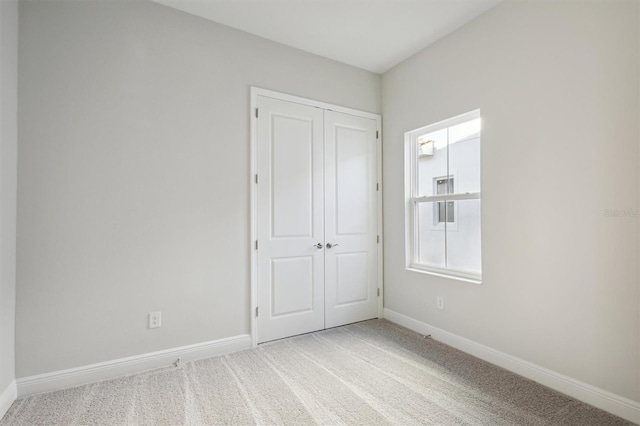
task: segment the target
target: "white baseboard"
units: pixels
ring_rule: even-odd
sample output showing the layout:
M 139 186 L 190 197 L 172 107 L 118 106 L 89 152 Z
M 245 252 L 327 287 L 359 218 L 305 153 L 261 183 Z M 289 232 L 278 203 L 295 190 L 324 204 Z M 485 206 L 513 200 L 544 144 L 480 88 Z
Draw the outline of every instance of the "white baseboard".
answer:
M 424 335 L 430 334 L 434 339 L 515 373 L 537 382 L 564 394 L 618 416 L 626 420 L 640 424 L 640 403 L 588 384 L 489 347 L 385 308 L 383 318 Z
M 247 334 L 191 345 L 138 355 L 90 365 L 21 378 L 17 379 L 17 393 L 19 397 L 100 381 L 136 373 L 157 368 L 170 366 L 180 357 L 182 362 L 214 356 L 246 349 L 252 346 L 251 336 Z
M 17 387 L 15 379 L 9 385 L 0 395 L 0 420 L 3 417 L 17 398 Z

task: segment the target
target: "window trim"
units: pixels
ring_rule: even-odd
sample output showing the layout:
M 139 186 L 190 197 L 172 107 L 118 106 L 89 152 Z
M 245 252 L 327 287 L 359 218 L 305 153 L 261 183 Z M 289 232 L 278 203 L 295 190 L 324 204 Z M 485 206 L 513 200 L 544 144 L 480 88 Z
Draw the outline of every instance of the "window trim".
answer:
M 418 240 L 416 232 L 418 228 L 416 211 L 419 203 L 426 202 L 448 201 L 481 199 L 481 192 L 469 192 L 457 194 L 425 196 L 419 197 L 414 196 L 417 192 L 419 178 L 418 174 L 419 154 L 417 147 L 418 137 L 424 134 L 433 132 L 472 120 L 481 118 L 479 109 L 409 131 L 405 133 L 405 266 L 407 270 L 477 284 L 482 284 L 482 273 L 479 274 L 458 269 L 440 268 L 423 264 L 417 262 L 418 248 Z

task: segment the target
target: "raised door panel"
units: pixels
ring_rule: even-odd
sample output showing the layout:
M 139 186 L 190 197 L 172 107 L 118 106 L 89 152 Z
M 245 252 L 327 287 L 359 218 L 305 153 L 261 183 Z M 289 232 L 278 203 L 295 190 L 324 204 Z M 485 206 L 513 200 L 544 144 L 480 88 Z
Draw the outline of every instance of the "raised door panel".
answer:
M 271 318 L 289 315 L 304 313 L 313 311 L 313 291 L 314 285 L 313 256 L 301 256 L 299 257 L 289 257 L 272 259 L 271 272 L 271 297 L 272 301 L 270 314 Z
M 313 133 L 314 123 L 312 117 L 303 117 L 287 115 L 283 113 L 271 112 L 271 153 L 270 160 L 271 180 L 272 238 L 313 237 L 313 199 L 314 195 L 313 180 Z
M 336 263 L 335 275 L 336 293 L 335 307 L 338 307 L 356 303 L 366 302 L 369 297 L 368 285 L 369 281 L 367 274 L 368 252 L 354 252 L 350 253 L 335 254 Z
M 334 129 L 335 157 L 331 159 L 334 165 L 335 176 L 333 176 L 334 182 L 335 199 L 333 204 L 335 205 L 336 236 L 359 235 L 366 234 L 368 230 L 368 222 L 370 218 L 368 214 L 370 176 L 367 139 L 368 135 L 367 129 L 347 127 L 343 125 L 336 124 Z

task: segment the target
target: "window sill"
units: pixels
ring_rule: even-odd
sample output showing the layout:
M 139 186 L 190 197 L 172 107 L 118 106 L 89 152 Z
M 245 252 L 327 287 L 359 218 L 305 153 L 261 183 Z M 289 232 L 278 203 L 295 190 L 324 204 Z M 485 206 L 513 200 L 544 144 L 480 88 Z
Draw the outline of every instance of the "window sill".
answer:
M 458 275 L 454 272 L 449 273 L 439 272 L 428 270 L 411 266 L 404 268 L 408 271 L 444 278 L 446 278 L 477 285 L 482 284 L 482 276 L 474 277 L 470 277 L 466 276 Z

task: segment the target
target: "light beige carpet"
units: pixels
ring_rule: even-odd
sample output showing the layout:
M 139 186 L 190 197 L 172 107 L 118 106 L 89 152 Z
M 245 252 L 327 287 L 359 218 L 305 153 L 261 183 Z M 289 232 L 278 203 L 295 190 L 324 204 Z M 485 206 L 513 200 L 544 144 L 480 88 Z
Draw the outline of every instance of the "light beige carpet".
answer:
M 630 423 L 437 342 L 383 320 L 374 320 L 269 343 L 249 350 L 112 380 L 29 397 L 16 401 L 2 421 L 0 425 L 225 425 L 278 424 L 373 425 L 394 424 L 406 426 L 423 424 L 440 425 L 626 425 Z

